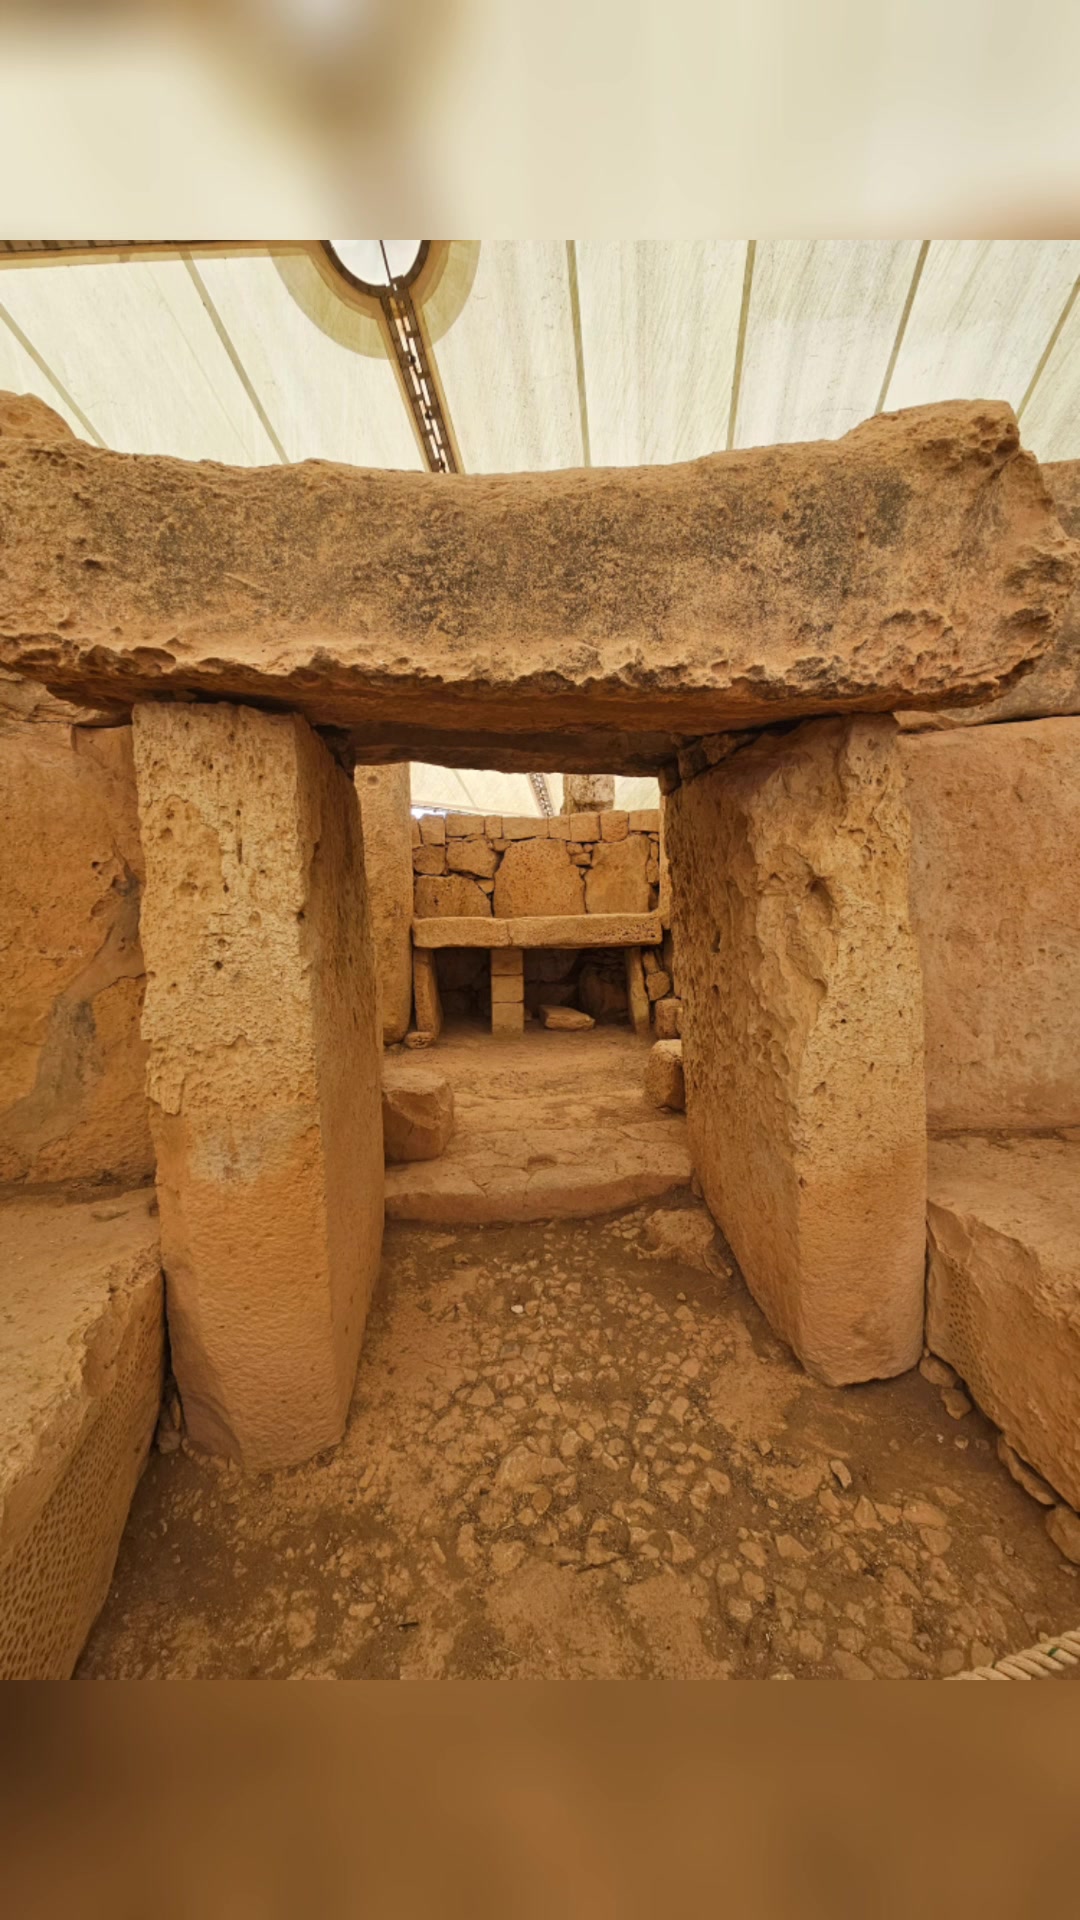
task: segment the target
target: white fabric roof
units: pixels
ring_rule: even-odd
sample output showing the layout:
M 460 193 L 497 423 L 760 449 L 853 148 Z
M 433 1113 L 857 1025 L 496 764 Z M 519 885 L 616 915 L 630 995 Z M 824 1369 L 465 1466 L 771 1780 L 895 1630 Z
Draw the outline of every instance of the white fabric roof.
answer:
M 839 435 L 879 409 L 954 397 L 1000 398 L 1018 409 L 1024 442 L 1043 460 L 1080 459 L 1080 241 L 652 241 L 483 241 L 471 289 L 456 319 L 429 344 L 464 469 L 481 472 L 680 460 L 727 447 Z M 374 467 L 420 468 L 423 460 L 399 381 L 388 357 L 342 344 L 301 310 L 267 245 L 264 250 L 37 262 L 0 252 L 0 388 L 40 395 L 84 437 L 123 450 L 250 465 L 318 458 Z M 415 768 L 414 803 L 527 814 L 538 804 L 526 777 Z M 650 792 L 622 804 L 654 804 L 655 783 L 625 782 Z

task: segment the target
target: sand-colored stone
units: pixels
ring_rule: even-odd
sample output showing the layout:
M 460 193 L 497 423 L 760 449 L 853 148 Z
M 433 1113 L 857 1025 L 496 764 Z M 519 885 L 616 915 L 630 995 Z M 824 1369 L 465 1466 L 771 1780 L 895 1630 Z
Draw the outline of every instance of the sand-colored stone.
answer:
M 628 815 L 620 810 L 600 815 L 601 841 L 606 842 L 619 842 L 626 838 L 629 830 Z
M 649 1000 L 655 1003 L 670 995 L 672 983 L 669 975 L 661 970 L 647 974 L 646 984 Z
M 492 915 L 491 901 L 474 880 L 462 874 L 447 874 L 440 876 L 424 876 L 417 879 L 414 888 L 414 914 L 420 918 L 486 918 Z
M 658 808 L 631 811 L 628 817 L 629 829 L 630 833 L 650 833 L 658 836 L 660 825 L 660 814 Z
M 454 1122 L 453 1092 L 445 1074 L 434 1067 L 387 1059 L 382 1070 L 382 1109 L 384 1152 L 387 1163 L 402 1163 L 439 1158 L 452 1136 Z
M 659 1040 L 650 1048 L 645 1067 L 645 1090 L 647 1098 L 657 1107 L 684 1110 L 686 1102 L 681 1039 Z
M 931 1142 L 928 1209 L 927 1341 L 955 1368 L 977 1405 L 1001 1429 L 1010 1445 L 1072 1506 L 1080 1506 L 1080 1141 L 1013 1135 L 992 1140 L 962 1137 Z
M 682 1003 L 677 997 L 669 995 L 655 1000 L 653 1011 L 656 1036 L 659 1040 L 680 1038 L 681 1034 Z
M 581 875 L 569 858 L 566 844 L 554 839 L 521 841 L 511 845 L 503 856 L 495 878 L 494 914 L 502 918 L 580 915 L 585 908 Z
M 489 880 L 494 876 L 498 862 L 496 852 L 486 839 L 476 838 L 453 838 L 448 841 L 446 853 L 446 864 L 449 872 L 458 872 Z
M 412 871 L 415 875 L 428 877 L 444 875 L 447 870 L 447 848 L 443 846 L 427 845 L 422 844 L 412 849 L 411 858 Z
M 649 853 L 648 839 L 638 834 L 610 842 L 604 841 L 596 847 L 591 866 L 585 876 L 585 903 L 587 911 L 605 913 L 645 913 L 650 909 L 650 890 L 646 875 Z
M 568 774 L 564 776 L 563 785 L 562 814 L 567 815 L 605 811 L 614 807 L 615 793 L 615 779 L 612 774 Z
M 139 835 L 130 727 L 90 730 L 45 724 L 14 724 L 0 733 L 0 1181 L 45 1183 L 115 1180 L 132 1184 L 152 1178 L 154 1162 L 145 1090 L 146 1053 L 139 1031 L 144 970 L 138 930 L 143 862 Z
M 443 1013 L 434 951 L 413 947 L 413 989 L 416 1030 L 419 1035 L 427 1035 L 430 1043 L 439 1037 L 442 1027 Z
M 600 841 L 600 814 L 595 811 L 573 813 L 569 818 L 570 832 L 570 839 L 577 844 Z
M 926 1143 L 920 971 L 908 910 L 909 828 L 897 729 L 887 718 L 814 721 L 781 738 L 765 738 L 669 796 L 664 814 L 671 857 L 691 1152 L 709 1209 L 718 1220 L 760 1307 L 810 1370 L 831 1385 L 894 1374 L 917 1364 L 922 1347 Z
M 625 956 L 625 971 L 628 1009 L 632 1026 L 639 1037 L 649 1037 L 651 1030 L 650 1002 L 648 995 L 640 946 L 629 946 Z
M 680 739 L 831 711 L 936 707 L 995 697 L 1047 649 L 1076 577 L 1076 553 L 1059 526 L 1035 460 L 1021 452 L 1015 416 L 1005 403 L 963 400 L 876 416 L 836 441 L 727 452 L 676 466 L 473 476 L 361 470 L 320 462 L 246 469 L 119 453 L 70 440 L 5 442 L 0 515 L 9 528 L 0 611 L 0 666 L 30 673 L 65 698 L 120 706 L 177 691 L 281 706 L 343 731 L 362 758 L 415 757 L 451 764 L 590 771 L 599 762 L 650 772 L 671 759 Z
M 0 397 L 0 440 L 23 439 L 40 443 L 77 440 L 77 436 L 60 414 L 35 395 L 1 392 Z
M 413 913 L 413 894 L 409 764 L 361 767 L 354 778 L 360 802 L 364 836 L 364 860 L 375 957 L 381 1030 L 384 1046 L 400 1042 L 409 1026 L 412 1002 L 411 924 Z
M 446 817 L 446 830 L 448 839 L 457 838 L 471 839 L 485 836 L 485 821 L 484 816 L 458 813 L 448 813 Z
M 572 1006 L 540 1002 L 539 1011 L 545 1028 L 556 1031 L 586 1031 L 594 1027 L 596 1021 L 588 1014 Z
M 445 817 L 439 814 L 425 814 L 419 819 L 420 839 L 422 844 L 432 846 L 445 846 L 447 839 L 447 826 Z
M 68 1678 L 109 1587 L 120 1538 L 159 1414 L 164 1339 L 162 1281 L 151 1188 L 81 1204 L 43 1197 L 6 1203 L 0 1212 L 0 1629 L 0 1680 Z
M 897 715 L 902 727 L 912 730 L 978 726 L 991 722 L 1061 716 L 1080 715 L 1080 583 L 1076 583 L 1051 646 L 1035 665 L 996 699 L 970 707 L 947 708 L 933 714 L 912 712 Z M 1080 460 L 1044 463 L 1040 471 L 1063 530 L 1074 539 L 1080 539 Z
M 1068 1561 L 1080 1567 L 1080 1515 L 1071 1508 L 1058 1505 L 1046 1514 L 1045 1524 L 1048 1535 Z
M 548 1032 L 537 1023 L 518 1035 L 449 1029 L 438 1046 L 438 1066 L 447 1073 L 455 1094 L 455 1132 L 444 1155 L 435 1161 L 387 1168 L 387 1217 L 447 1224 L 529 1221 L 604 1213 L 688 1186 L 691 1176 L 684 1115 L 647 1105 L 642 1092 L 643 1049 L 626 1028 L 600 1025 L 587 1032 Z
M 1080 1124 L 1080 789 L 1080 719 L 1063 717 L 904 737 L 902 746 L 912 819 L 911 917 L 920 943 L 926 1012 L 927 1105 L 930 1127 L 943 1130 L 1049 1127 Z
M 491 1000 L 491 1034 L 508 1035 L 520 1034 L 524 1028 L 524 1008 L 523 999 L 515 998 L 511 1000 Z
M 144 1019 L 172 1358 L 193 1443 L 253 1468 L 284 1467 L 340 1439 L 380 1252 L 382 1220 L 381 1054 L 359 808 L 352 783 L 303 720 L 224 705 L 155 705 L 135 709 L 135 754 L 147 878 L 142 917 L 148 981 Z

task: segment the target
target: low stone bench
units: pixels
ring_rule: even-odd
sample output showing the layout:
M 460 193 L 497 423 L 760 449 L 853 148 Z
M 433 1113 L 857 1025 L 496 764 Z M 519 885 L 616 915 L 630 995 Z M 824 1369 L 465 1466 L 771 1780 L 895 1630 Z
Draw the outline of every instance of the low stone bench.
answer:
M 641 948 L 662 944 L 663 928 L 660 912 L 639 914 L 595 914 L 501 918 L 484 916 L 422 917 L 413 919 L 413 942 L 421 975 L 420 988 L 416 995 L 418 1009 L 432 1000 L 432 964 L 429 957 L 434 950 L 445 948 L 483 948 L 492 950 L 491 999 L 492 1033 L 521 1033 L 524 1028 L 524 951 L 542 949 L 625 948 L 627 952 L 627 982 L 631 1019 L 638 1034 L 649 1034 L 650 1008 L 641 961 Z M 440 1023 L 433 1010 L 427 1021 L 427 1030 L 436 1035 Z
M 74 1203 L 42 1198 L 13 1202 L 0 1209 L 0 1487 L 0 1680 L 68 1678 L 109 1588 L 119 1542 L 154 1432 L 161 1396 L 163 1353 L 163 1290 L 153 1193 L 143 1190 L 116 1198 Z
M 990 1141 L 978 1136 L 957 1136 L 930 1142 L 926 1344 L 957 1371 L 980 1409 L 1000 1428 L 1009 1444 L 1073 1509 L 1080 1509 L 1080 1140 L 1012 1135 Z

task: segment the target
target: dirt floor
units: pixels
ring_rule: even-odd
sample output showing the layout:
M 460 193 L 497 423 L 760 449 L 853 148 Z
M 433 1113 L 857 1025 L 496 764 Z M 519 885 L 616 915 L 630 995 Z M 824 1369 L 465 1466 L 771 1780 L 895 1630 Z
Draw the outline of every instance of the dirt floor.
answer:
M 671 1203 L 579 1223 L 438 1230 L 391 1224 L 347 1435 L 337 1451 L 296 1471 L 246 1478 L 230 1467 L 179 1453 L 152 1455 L 125 1533 L 112 1591 L 78 1667 L 82 1678 L 936 1677 L 988 1660 L 1080 1623 L 1080 1579 L 1045 1536 L 1042 1513 L 997 1463 L 991 1428 L 974 1412 L 955 1422 L 921 1375 L 837 1392 L 812 1383 L 766 1327 L 697 1203 L 684 1194 Z
M 520 1037 L 496 1036 L 478 1023 L 449 1023 L 436 1046 L 417 1055 L 400 1050 L 402 1057 L 432 1065 L 448 1075 L 455 1097 L 455 1132 L 446 1151 L 438 1160 L 386 1168 L 387 1217 L 450 1224 L 580 1217 L 654 1198 L 690 1184 L 691 1170 L 684 1114 L 659 1110 L 644 1098 L 644 1075 L 650 1044 L 624 1025 L 599 1026 L 586 1032 L 555 1032 L 530 1024 Z

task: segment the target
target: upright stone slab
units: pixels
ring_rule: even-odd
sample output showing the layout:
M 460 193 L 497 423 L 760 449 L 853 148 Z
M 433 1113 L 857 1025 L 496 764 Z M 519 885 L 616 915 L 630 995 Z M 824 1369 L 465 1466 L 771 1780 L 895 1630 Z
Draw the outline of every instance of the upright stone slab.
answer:
M 679 958 L 688 1125 L 692 1155 L 708 1204 L 730 1241 L 754 1297 L 809 1370 L 832 1385 L 897 1374 L 916 1363 L 921 1349 L 926 1190 L 926 1141 L 921 980 L 908 911 L 909 826 L 894 722 L 876 719 L 814 721 L 783 737 L 766 737 L 673 793 L 665 808 Z
M 411 836 L 411 771 L 407 763 L 357 768 L 355 780 L 361 808 L 364 836 L 364 861 L 375 954 L 380 1020 L 384 1047 L 401 1041 L 408 1029 L 412 1003 L 411 925 L 413 913 L 413 866 Z
M 135 710 L 135 751 L 146 874 L 142 927 L 147 979 L 144 1025 L 172 1356 L 190 1436 L 195 1444 L 259 1470 L 301 1461 L 341 1438 L 368 1305 L 378 1268 L 383 1214 L 380 1046 L 359 810 L 352 784 L 304 721 L 225 705 L 145 705 Z

